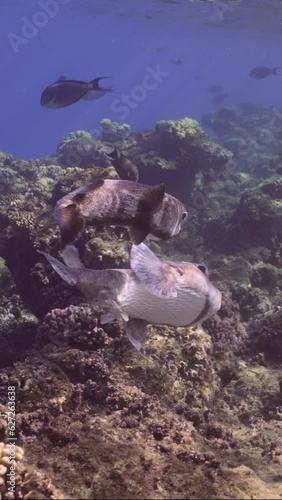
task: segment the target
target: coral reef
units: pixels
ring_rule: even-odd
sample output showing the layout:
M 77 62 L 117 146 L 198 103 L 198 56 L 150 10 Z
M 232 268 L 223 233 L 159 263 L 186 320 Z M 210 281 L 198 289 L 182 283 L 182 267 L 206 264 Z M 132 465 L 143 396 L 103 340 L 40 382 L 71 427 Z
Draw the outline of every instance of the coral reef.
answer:
M 101 122 L 101 137 L 95 138 L 85 131 L 72 132 L 60 142 L 56 156 L 30 161 L 19 160 L 1 152 L 0 158 L 0 441 L 0 491 L 3 498 L 278 498 L 281 494 L 282 435 L 281 424 L 282 369 L 281 364 L 282 211 L 281 198 L 281 142 L 277 124 L 277 110 L 244 103 L 235 107 L 226 107 L 205 116 L 202 123 L 218 134 L 216 139 L 209 137 L 197 122 L 188 118 L 158 122 L 154 129 L 130 133 L 129 128 L 106 119 Z M 145 352 L 137 353 L 130 344 L 118 320 L 101 327 L 94 309 L 77 291 L 63 283 L 36 251 L 40 248 L 58 256 L 60 250 L 59 232 L 52 215 L 55 202 L 68 192 L 99 177 L 117 177 L 107 155 L 115 146 L 138 165 L 141 182 L 153 183 L 166 182 L 170 193 L 180 197 L 188 207 L 189 219 L 180 234 L 168 241 L 150 243 L 157 255 L 170 260 L 188 260 L 205 264 L 212 280 L 222 291 L 223 303 L 218 315 L 193 328 L 149 327 Z M 124 228 L 96 228 L 87 226 L 77 244 L 85 265 L 91 268 L 128 267 L 130 244 L 127 232 Z M 7 492 L 8 414 L 8 389 L 15 386 L 16 410 L 15 423 L 17 446 L 16 493 Z
M 24 499 L 39 498 L 43 500 L 53 498 L 59 499 L 64 499 L 63 493 L 53 486 L 47 478 L 38 470 L 34 467 L 28 466 L 23 459 L 24 457 L 24 451 L 21 447 L 11 444 L 7 444 L 0 442 L 0 490 L 1 498 L 14 500 L 12 499 L 20 498 Z

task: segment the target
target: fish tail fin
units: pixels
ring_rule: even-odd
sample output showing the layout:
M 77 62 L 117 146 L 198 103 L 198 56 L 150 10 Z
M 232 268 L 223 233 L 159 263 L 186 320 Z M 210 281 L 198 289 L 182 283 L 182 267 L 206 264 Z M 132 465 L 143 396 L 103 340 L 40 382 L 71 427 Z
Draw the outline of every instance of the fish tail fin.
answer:
M 272 73 L 273 71 L 273 74 L 277 75 L 282 76 L 282 67 L 277 67 L 273 68 Z
M 80 214 L 80 210 L 77 204 L 71 202 L 68 204 L 61 204 L 57 203 L 54 211 L 54 215 L 55 219 L 58 223 L 60 228 L 63 248 L 67 245 L 72 243 L 79 235 L 83 231 L 84 227 L 84 221 Z
M 64 264 L 55 258 L 45 252 L 38 250 L 37 251 L 37 252 L 45 256 L 51 265 L 54 270 L 60 275 L 62 279 L 68 283 L 69 285 L 73 286 L 77 284 L 79 276 L 79 274 L 77 270 L 69 267 Z
M 155 210 L 160 206 L 163 201 L 166 187 L 165 184 L 162 183 L 157 185 L 148 187 L 139 201 L 136 212 L 136 221 L 131 225 L 129 229 L 130 237 L 132 241 L 135 245 L 138 245 L 143 242 L 143 241 L 150 232 L 152 215 Z
M 80 259 L 78 249 L 73 245 L 66 245 L 62 251 L 61 251 L 64 262 L 69 268 L 76 269 L 85 269 L 85 267 Z
M 101 91 L 109 90 L 109 88 L 100 87 L 99 83 L 101 79 L 110 78 L 108 77 L 99 77 L 90 81 L 91 87 L 92 90 Z

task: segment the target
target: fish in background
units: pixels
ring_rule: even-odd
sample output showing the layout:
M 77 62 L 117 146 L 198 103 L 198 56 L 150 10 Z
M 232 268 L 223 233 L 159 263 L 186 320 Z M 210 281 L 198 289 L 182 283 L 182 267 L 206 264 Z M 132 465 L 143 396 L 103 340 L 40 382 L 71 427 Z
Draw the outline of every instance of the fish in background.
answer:
M 118 153 L 116 147 L 111 153 L 107 153 L 107 155 L 111 160 L 111 162 L 120 178 L 120 179 L 125 180 L 130 180 L 138 183 L 139 177 L 139 172 L 137 167 L 134 162 L 130 160 L 122 153 Z
M 165 192 L 165 184 L 150 186 L 131 181 L 110 179 L 97 179 L 93 182 L 82 186 L 65 196 L 56 203 L 54 216 L 60 227 L 63 247 L 74 242 L 81 233 L 87 220 L 91 225 L 108 225 L 128 227 L 131 241 L 138 245 L 148 236 L 160 239 L 167 239 L 179 233 L 182 221 L 188 216 L 184 205 L 177 199 Z
M 228 96 L 228 95 L 225 91 L 225 93 L 218 94 L 213 96 L 212 102 L 215 104 L 219 104 L 223 102 Z
M 122 318 L 123 323 L 126 334 L 130 341 L 137 350 L 141 349 L 145 341 L 146 335 L 146 328 L 148 324 L 163 324 L 175 327 L 188 326 L 198 324 L 215 314 L 221 306 L 221 293 L 208 279 L 205 266 L 186 262 L 180 262 L 160 261 L 144 243 L 138 246 L 132 245 L 130 269 L 117 269 L 95 270 L 85 268 L 79 257 L 77 248 L 72 245 L 67 246 L 62 253 L 65 264 L 44 252 L 38 251 L 46 257 L 53 268 L 69 285 L 76 286 L 86 297 L 92 306 L 102 313 L 100 317 L 100 324 L 105 324 L 117 318 Z
M 52 108 L 62 108 L 73 104 L 81 99 L 90 100 L 98 99 L 104 96 L 105 94 L 113 92 L 113 87 L 100 87 L 100 80 L 109 77 L 99 77 L 87 82 L 76 80 L 67 80 L 63 75 L 54 83 L 45 88 L 41 95 L 40 103 L 43 107 Z
M 220 85 L 214 85 L 210 87 L 207 89 L 207 93 L 208 92 L 212 94 L 219 94 L 223 92 L 224 90 L 222 86 Z
M 273 74 L 276 75 L 282 75 L 282 73 L 279 73 L 278 70 L 282 70 L 282 67 L 277 67 L 271 68 L 264 66 L 259 66 L 261 67 L 256 67 L 251 70 L 249 74 L 250 77 L 254 79 L 263 79 Z
M 185 64 L 184 63 L 184 61 L 180 58 L 176 57 L 174 57 L 170 59 L 170 63 L 173 65 L 177 65 L 177 66 Z
M 270 161 L 269 166 L 272 169 L 270 170 L 274 170 L 275 169 L 277 174 L 280 175 L 282 174 L 282 153 L 278 153 L 274 155 L 273 155 Z

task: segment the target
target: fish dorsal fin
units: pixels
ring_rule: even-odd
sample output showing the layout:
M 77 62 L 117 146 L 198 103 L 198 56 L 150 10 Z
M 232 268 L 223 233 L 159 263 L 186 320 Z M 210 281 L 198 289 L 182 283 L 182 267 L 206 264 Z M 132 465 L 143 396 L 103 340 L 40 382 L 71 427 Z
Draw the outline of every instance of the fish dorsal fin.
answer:
M 61 76 L 56 80 L 55 84 L 56 83 L 62 82 L 66 80 L 66 77 L 65 76 Z
M 68 284 L 73 286 L 77 284 L 78 280 L 78 274 L 76 270 L 71 268 L 70 268 L 61 262 L 45 252 L 38 250 L 37 251 L 37 252 L 45 256 L 51 265 L 54 270 L 60 275 L 62 279 L 68 283 Z
M 71 243 L 77 238 L 82 231 L 84 227 L 84 221 L 80 214 L 79 208 L 76 203 L 70 203 L 67 205 L 57 205 L 55 212 L 55 217 L 59 224 L 61 233 L 62 240 L 64 245 Z
M 77 248 L 73 245 L 66 245 L 62 251 L 61 251 L 64 262 L 68 267 L 75 269 L 84 269 L 85 267 L 82 262 L 79 256 L 79 252 Z
M 163 183 L 157 185 L 148 187 L 148 188 L 144 193 L 140 201 L 140 208 L 138 207 L 140 210 L 143 205 L 144 210 L 146 208 L 145 204 L 151 211 L 151 209 L 159 207 L 160 205 L 163 201 L 165 193 L 166 185 Z
M 130 341 L 135 348 L 139 351 L 140 351 L 144 344 L 146 335 L 146 327 L 148 323 L 141 319 L 132 318 L 128 318 L 130 319 L 125 323 L 124 324 L 124 328 L 127 336 Z
M 165 184 L 158 184 L 158 185 L 147 188 L 138 202 L 136 213 L 135 221 L 129 229 L 129 232 L 131 240 L 136 246 L 143 242 L 146 237 L 150 232 L 151 226 L 151 220 L 153 212 L 160 206 L 164 198 L 165 190 L 166 187 Z
M 74 203 L 79 204 L 83 203 L 85 196 L 89 193 L 91 193 L 98 189 L 102 187 L 104 183 L 104 179 L 100 178 L 99 178 L 97 179 L 96 179 L 92 182 L 80 187 L 76 190 L 77 192 L 73 195 L 72 200 Z
M 165 263 L 160 261 L 146 245 L 143 243 L 137 246 L 133 244 L 131 251 L 131 268 L 134 272 L 141 283 L 151 294 L 161 298 L 168 299 L 177 298 L 177 291 L 176 284 L 179 277 L 176 271 L 172 267 Z

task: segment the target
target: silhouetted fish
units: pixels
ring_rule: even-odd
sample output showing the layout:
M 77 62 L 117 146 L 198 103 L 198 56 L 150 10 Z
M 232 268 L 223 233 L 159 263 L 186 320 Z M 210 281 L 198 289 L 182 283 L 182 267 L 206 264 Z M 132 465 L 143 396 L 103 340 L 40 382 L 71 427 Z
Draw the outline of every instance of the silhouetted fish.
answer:
M 276 174 L 277 172 L 280 176 L 282 172 L 282 153 L 278 153 L 274 155 L 273 156 L 270 161 L 269 165 L 272 170 L 275 169 L 276 169 Z
M 271 74 L 280 75 L 278 72 L 279 69 L 282 69 L 281 67 L 270 68 L 265 66 L 261 66 L 252 69 L 249 74 L 250 77 L 254 79 L 263 79 L 271 75 Z
M 222 93 L 214 96 L 212 100 L 214 104 L 219 104 L 223 102 L 228 96 L 229 95 L 225 92 L 226 93 Z
M 68 80 L 61 76 L 56 82 L 50 85 L 42 92 L 41 97 L 40 104 L 45 107 L 50 108 L 59 108 L 68 106 L 75 103 L 82 98 L 86 100 L 90 100 L 97 99 L 113 91 L 113 87 L 100 87 L 99 83 L 101 79 L 109 77 L 102 77 L 96 78 L 89 82 L 87 82 L 76 80 Z
M 82 231 L 86 220 L 93 225 L 110 225 L 128 227 L 131 240 L 136 244 L 140 243 L 149 235 L 162 239 L 167 239 L 179 233 L 182 221 L 186 218 L 187 212 L 183 204 L 177 199 L 165 192 L 165 185 L 161 184 L 154 186 L 149 186 L 126 180 L 98 179 L 90 184 L 82 186 L 64 197 L 57 202 L 54 213 L 55 218 L 60 227 L 63 245 L 71 243 L 77 238 Z
M 217 94 L 222 93 L 224 89 L 223 88 L 222 86 L 218 85 L 214 85 L 210 87 L 206 90 L 210 93 L 213 94 Z
M 180 65 L 184 64 L 184 62 L 181 58 L 177 57 L 174 57 L 170 59 L 170 63 L 174 65 Z
M 198 324 L 215 314 L 221 306 L 221 293 L 209 280 L 204 271 L 204 266 L 186 262 L 178 262 L 160 261 L 144 243 L 138 246 L 133 245 L 131 252 L 131 269 L 120 269 L 96 270 L 86 269 L 80 260 L 77 249 L 72 245 L 67 246 L 63 252 L 64 264 L 45 252 L 40 252 L 46 257 L 53 268 L 69 285 L 76 285 L 87 298 L 99 311 L 103 312 L 100 319 L 100 324 L 105 324 L 118 317 L 123 319 L 125 331 L 132 344 L 140 351 L 145 341 L 147 324 L 163 324 L 178 327 Z
M 139 172 L 137 167 L 134 162 L 130 160 L 122 153 L 118 154 L 116 147 L 113 152 L 107 154 L 111 160 L 113 166 L 114 166 L 117 173 L 122 180 L 129 180 L 133 181 L 138 182 L 139 176 Z

